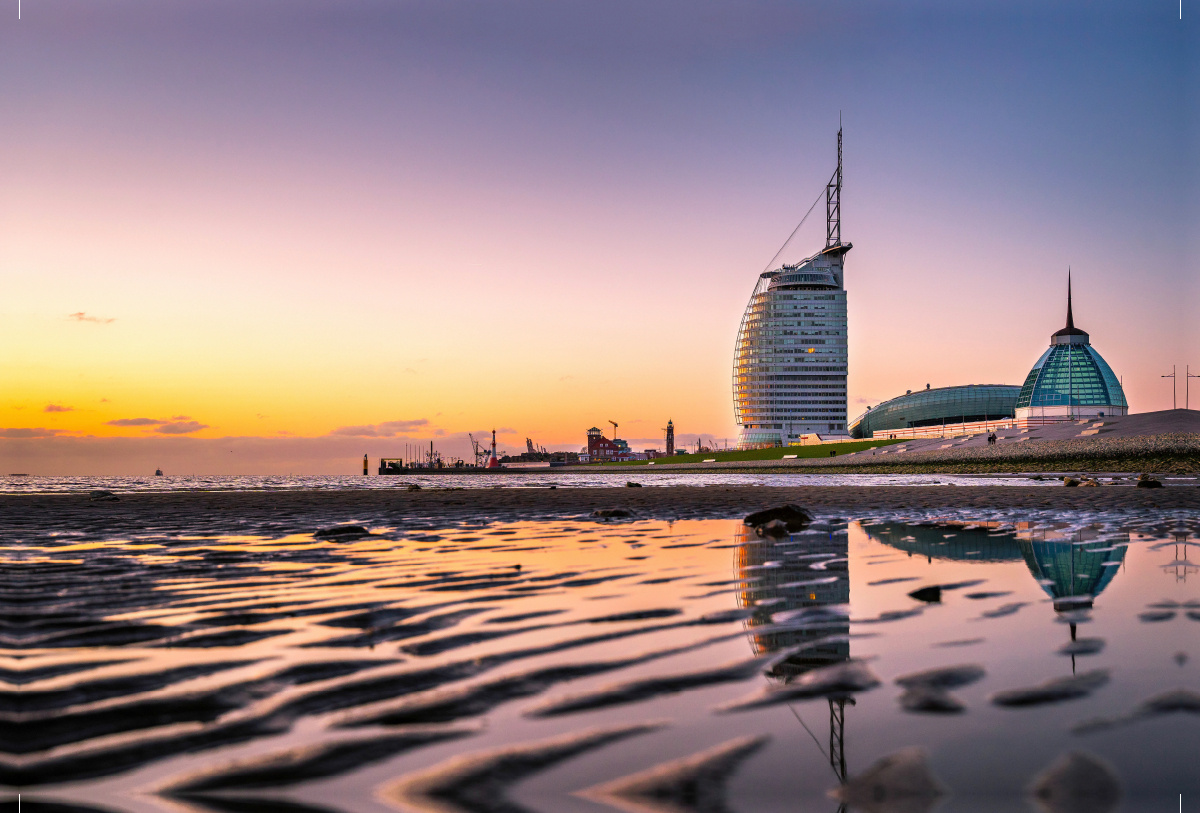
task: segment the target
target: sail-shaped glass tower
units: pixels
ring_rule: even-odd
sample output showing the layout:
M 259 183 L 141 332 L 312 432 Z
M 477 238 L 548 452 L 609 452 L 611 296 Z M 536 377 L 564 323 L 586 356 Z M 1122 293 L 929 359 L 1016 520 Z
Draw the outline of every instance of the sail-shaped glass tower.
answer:
M 847 435 L 847 315 L 843 271 L 844 256 L 853 245 L 841 241 L 842 134 L 839 128 L 837 169 L 826 188 L 827 236 L 826 249 L 798 263 L 761 273 L 741 321 L 734 353 L 733 386 L 735 417 L 740 428 L 738 448 L 786 445 L 805 435 Z

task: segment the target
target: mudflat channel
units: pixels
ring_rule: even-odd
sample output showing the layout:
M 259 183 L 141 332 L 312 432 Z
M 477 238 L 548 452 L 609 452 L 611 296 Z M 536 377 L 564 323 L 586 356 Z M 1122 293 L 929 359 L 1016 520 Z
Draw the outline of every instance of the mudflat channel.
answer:
M 529 813 L 788 811 L 1146 811 L 1185 808 L 1200 795 L 1193 755 L 1200 752 L 1200 519 L 1194 488 L 1059 487 L 514 489 L 122 494 L 117 502 L 91 502 L 87 494 L 0 496 L 0 806 L 31 811 L 190 811 Z M 789 501 L 810 508 L 813 522 L 778 536 L 760 536 L 740 520 L 749 511 Z

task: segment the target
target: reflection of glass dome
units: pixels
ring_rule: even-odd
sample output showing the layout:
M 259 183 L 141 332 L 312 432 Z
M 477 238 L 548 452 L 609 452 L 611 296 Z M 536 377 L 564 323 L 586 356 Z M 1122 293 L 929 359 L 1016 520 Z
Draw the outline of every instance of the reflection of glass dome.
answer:
M 898 523 L 883 523 L 864 527 L 869 537 L 893 548 L 929 559 L 982 562 L 1019 561 L 1023 554 L 1014 535 L 993 535 L 988 528 L 967 530 L 951 526 L 915 526 Z
M 1089 334 L 1074 327 L 1069 283 L 1066 327 L 1052 334 L 1051 345 L 1036 362 L 1026 378 L 1016 402 L 1016 416 L 1018 420 L 1035 416 L 1071 418 L 1082 417 L 1123 415 L 1128 413 L 1128 405 L 1120 381 L 1106 362 L 1090 344 Z
M 1095 598 L 1109 585 L 1124 558 L 1126 550 L 1125 546 L 1113 547 L 1108 542 L 1099 541 L 1077 544 L 1070 541 L 1031 541 L 1020 542 L 1029 571 L 1058 606 L 1060 599 L 1084 597 Z

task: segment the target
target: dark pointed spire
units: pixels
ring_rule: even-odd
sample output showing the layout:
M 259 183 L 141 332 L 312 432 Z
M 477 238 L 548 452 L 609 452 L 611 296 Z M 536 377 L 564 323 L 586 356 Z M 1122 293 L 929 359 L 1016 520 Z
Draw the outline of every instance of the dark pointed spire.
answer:
M 1068 301 L 1066 326 L 1052 335 L 1052 344 L 1086 344 L 1090 343 L 1088 334 L 1074 326 L 1073 317 L 1071 282 L 1071 272 L 1069 267 L 1068 274 Z
M 1066 329 L 1074 329 L 1072 307 L 1071 282 L 1071 272 L 1069 266 L 1068 277 L 1068 303 L 1066 325 Z

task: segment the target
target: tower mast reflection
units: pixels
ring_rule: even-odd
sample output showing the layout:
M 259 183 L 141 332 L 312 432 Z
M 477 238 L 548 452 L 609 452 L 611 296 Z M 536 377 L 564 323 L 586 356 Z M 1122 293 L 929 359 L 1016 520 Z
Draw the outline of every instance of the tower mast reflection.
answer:
M 744 623 L 752 649 L 756 655 L 766 655 L 806 644 L 811 644 L 773 667 L 766 677 L 787 684 L 808 671 L 848 660 L 850 655 L 848 614 L 831 615 L 829 621 L 794 630 L 770 631 L 771 615 L 793 610 L 824 607 L 849 609 L 848 536 L 846 530 L 808 531 L 782 538 L 760 537 L 749 526 L 739 525 L 735 535 L 735 569 L 742 583 L 737 595 L 739 607 L 756 610 Z M 845 706 L 855 704 L 853 696 L 829 697 L 829 735 L 827 756 L 832 770 L 842 784 L 846 783 L 847 769 L 845 750 Z M 831 636 L 841 640 L 830 641 Z

